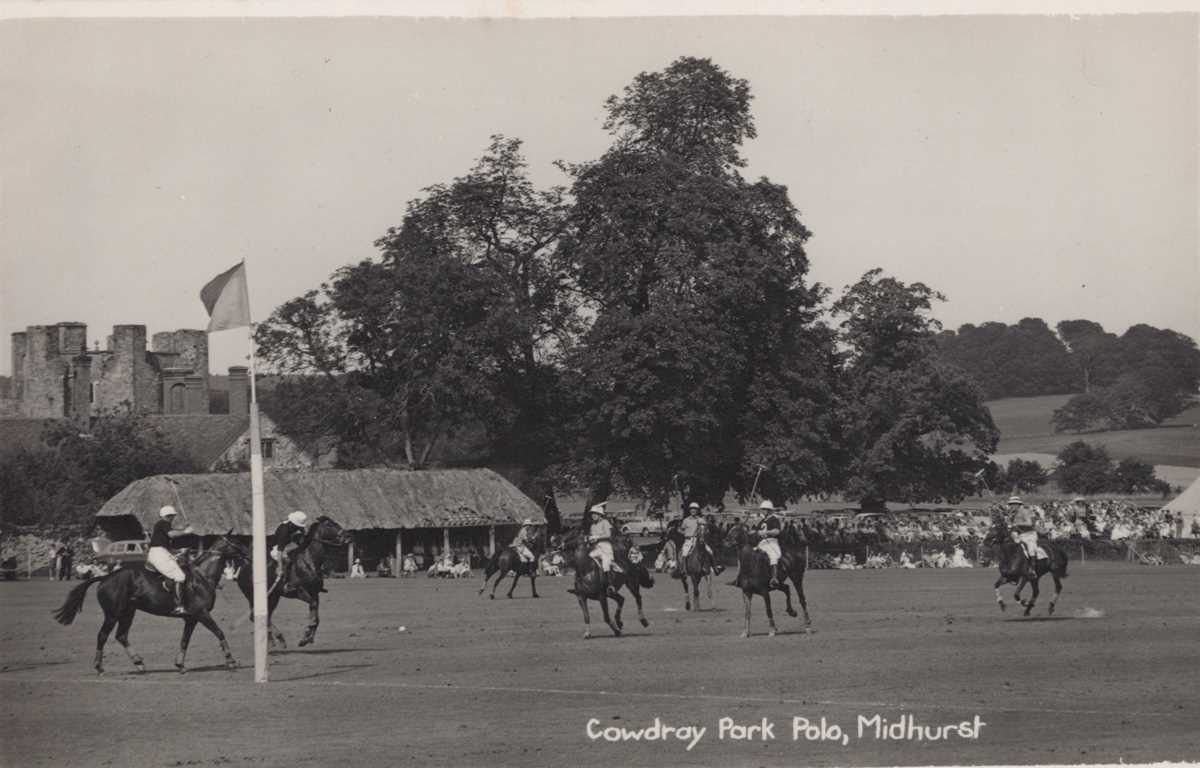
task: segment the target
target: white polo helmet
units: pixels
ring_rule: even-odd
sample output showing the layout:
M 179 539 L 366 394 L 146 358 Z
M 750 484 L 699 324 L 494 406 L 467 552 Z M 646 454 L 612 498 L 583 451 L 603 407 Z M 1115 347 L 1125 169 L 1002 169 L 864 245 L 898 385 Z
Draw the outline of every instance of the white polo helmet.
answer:
M 590 513 L 606 516 L 606 507 L 607 501 L 596 504 L 590 508 Z
M 689 510 L 700 510 L 701 506 L 696 502 L 691 502 L 688 507 Z
M 1009 498 L 1007 502 L 1008 505 L 1021 505 L 1024 503 L 1020 497 L 1014 495 Z
M 291 512 L 288 516 L 288 521 L 297 526 L 302 526 L 306 523 L 307 517 L 304 512 L 298 510 Z
M 776 511 L 776 509 L 771 501 L 764 501 L 760 503 L 759 508 L 761 511 L 768 512 L 772 512 Z
M 171 505 L 165 505 L 161 507 L 159 512 L 160 518 L 166 518 L 174 516 L 177 514 L 177 510 Z
M 532 519 L 527 517 L 523 519 L 522 524 L 526 526 L 533 525 L 533 523 Z

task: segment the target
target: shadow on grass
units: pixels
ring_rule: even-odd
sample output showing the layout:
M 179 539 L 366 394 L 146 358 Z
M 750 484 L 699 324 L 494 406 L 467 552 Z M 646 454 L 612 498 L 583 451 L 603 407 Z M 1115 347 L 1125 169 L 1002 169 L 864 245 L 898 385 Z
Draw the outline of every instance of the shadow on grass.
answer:
M 292 682 L 327 677 L 341 674 L 358 669 L 373 668 L 375 664 L 348 664 L 346 665 L 337 665 L 329 669 L 316 672 L 310 674 L 285 677 L 278 677 L 274 679 L 280 682 Z
M 327 655 L 349 653 L 381 651 L 388 650 L 384 648 L 368 647 L 338 648 L 312 648 L 308 647 L 302 648 L 296 647 L 286 649 L 272 650 L 270 655 Z
M 149 668 L 144 672 L 139 672 L 135 670 L 130 670 L 120 673 L 126 677 L 136 677 L 160 675 L 170 675 L 178 677 L 186 677 L 190 675 L 218 672 L 232 673 L 247 668 L 240 664 L 237 668 L 231 669 L 222 664 L 214 664 L 196 667 L 187 667 L 184 674 L 174 667 L 168 668 Z
M 75 660 L 64 660 L 60 661 L 50 661 L 37 663 L 31 662 L 17 663 L 0 667 L 0 674 L 38 669 L 44 667 L 55 666 L 75 663 Z

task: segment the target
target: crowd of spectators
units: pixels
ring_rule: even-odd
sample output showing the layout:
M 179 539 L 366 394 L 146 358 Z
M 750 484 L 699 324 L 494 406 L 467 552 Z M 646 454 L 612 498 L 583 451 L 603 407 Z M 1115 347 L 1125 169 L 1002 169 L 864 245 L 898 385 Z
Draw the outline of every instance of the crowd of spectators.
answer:
M 838 546 L 885 543 L 915 544 L 930 543 L 981 544 L 1009 531 L 1017 506 L 999 502 L 984 510 L 899 512 L 890 514 L 812 516 L 799 518 L 794 521 L 805 540 L 811 543 Z M 1163 509 L 1143 507 L 1125 500 L 1077 500 L 1048 501 L 1026 505 L 1032 510 L 1039 532 L 1053 540 L 1076 539 L 1118 541 L 1129 539 L 1165 539 L 1200 536 L 1200 520 L 1194 521 L 1186 531 L 1182 516 Z

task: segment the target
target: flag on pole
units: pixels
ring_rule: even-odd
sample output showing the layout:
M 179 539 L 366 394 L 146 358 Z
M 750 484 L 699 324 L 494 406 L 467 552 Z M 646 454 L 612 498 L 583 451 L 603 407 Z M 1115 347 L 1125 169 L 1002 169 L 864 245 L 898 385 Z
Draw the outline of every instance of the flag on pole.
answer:
M 247 336 L 250 367 L 249 373 L 250 391 L 250 462 L 252 537 L 252 569 L 255 663 L 255 682 L 268 682 L 268 630 L 265 501 L 259 418 L 256 391 L 255 351 L 249 303 L 245 264 L 244 260 L 210 281 L 201 291 L 200 297 L 210 317 L 208 332 L 245 327 L 250 328 Z
M 217 276 L 203 287 L 200 297 L 210 317 L 207 333 L 242 327 L 250 326 L 250 311 L 244 261 Z

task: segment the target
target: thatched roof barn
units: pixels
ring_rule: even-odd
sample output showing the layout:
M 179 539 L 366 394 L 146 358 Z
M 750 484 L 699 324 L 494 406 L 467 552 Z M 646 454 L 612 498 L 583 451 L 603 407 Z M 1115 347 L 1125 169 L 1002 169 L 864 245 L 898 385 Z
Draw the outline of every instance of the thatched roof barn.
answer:
M 304 510 L 311 518 L 324 513 L 351 531 L 437 528 L 444 529 L 518 524 L 526 517 L 544 523 L 544 515 L 536 503 L 500 475 L 488 469 L 421 470 L 363 469 L 355 470 L 278 470 L 264 473 L 264 491 L 268 531 L 293 510 Z M 179 510 L 183 521 L 192 526 L 199 535 L 217 535 L 232 529 L 235 534 L 251 534 L 251 484 L 249 474 L 202 474 L 198 475 L 159 475 L 135 481 L 107 502 L 97 514 L 98 522 L 132 515 L 147 532 L 157 519 L 160 507 L 169 503 Z

